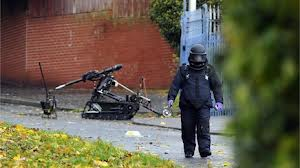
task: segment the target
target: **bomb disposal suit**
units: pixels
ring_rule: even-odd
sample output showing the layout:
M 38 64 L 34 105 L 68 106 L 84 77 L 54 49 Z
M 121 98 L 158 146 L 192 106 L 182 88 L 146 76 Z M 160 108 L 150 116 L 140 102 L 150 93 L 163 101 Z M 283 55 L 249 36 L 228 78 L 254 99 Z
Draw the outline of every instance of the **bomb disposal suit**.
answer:
M 197 140 L 201 157 L 206 157 L 211 155 L 210 148 L 209 121 L 210 119 L 210 108 L 213 108 L 210 90 L 211 92 L 212 90 L 215 100 L 218 111 L 223 109 L 223 98 L 221 86 L 222 85 L 212 65 L 209 65 L 207 60 L 205 48 L 199 44 L 194 44 L 191 49 L 188 60 L 190 65 L 182 65 L 179 69 L 173 81 L 168 94 L 168 105 L 171 107 L 175 99 L 179 90 L 181 90 L 179 105 L 181 112 L 181 116 L 182 138 L 184 146 L 185 157 L 189 158 L 193 156 L 196 144 L 195 141 L 195 131 L 197 134 Z

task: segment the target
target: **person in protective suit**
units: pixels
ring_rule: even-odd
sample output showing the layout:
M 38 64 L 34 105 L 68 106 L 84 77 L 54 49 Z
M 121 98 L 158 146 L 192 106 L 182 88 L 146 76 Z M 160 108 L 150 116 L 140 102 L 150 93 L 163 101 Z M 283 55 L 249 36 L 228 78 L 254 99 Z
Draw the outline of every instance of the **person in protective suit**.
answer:
M 196 44 L 192 46 L 188 59 L 189 65 L 184 64 L 179 68 L 170 88 L 168 95 L 168 106 L 172 107 L 174 101 L 177 95 L 179 90 L 181 90 L 179 105 L 181 112 L 181 122 L 182 138 L 184 146 L 185 157 L 188 158 L 193 157 L 196 144 L 195 141 L 195 132 L 197 133 L 198 149 L 201 157 L 206 157 L 211 155 L 210 146 L 211 143 L 209 131 L 210 108 L 213 108 L 210 91 L 212 91 L 216 102 L 215 107 L 218 111 L 223 110 L 223 102 L 222 85 L 212 65 L 208 64 L 205 48 L 200 44 Z

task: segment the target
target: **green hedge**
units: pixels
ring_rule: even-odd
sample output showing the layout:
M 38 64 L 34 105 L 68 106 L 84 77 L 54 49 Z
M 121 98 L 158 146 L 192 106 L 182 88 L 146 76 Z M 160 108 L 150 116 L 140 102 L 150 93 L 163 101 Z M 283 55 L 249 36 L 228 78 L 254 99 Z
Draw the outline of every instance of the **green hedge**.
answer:
M 225 58 L 224 71 L 226 80 L 230 82 L 237 107 L 234 124 L 237 133 L 236 142 L 236 159 L 241 168 L 299 168 L 299 38 L 299 1 L 295 0 L 279 1 L 262 0 L 256 1 L 246 1 L 226 0 L 223 5 L 224 9 L 224 31 L 226 42 L 228 46 L 228 54 Z
M 183 6 L 182 0 L 153 0 L 151 4 L 150 12 L 150 16 L 153 21 L 158 24 L 161 33 L 167 40 L 171 45 L 172 47 L 177 48 L 179 47 L 181 31 L 180 28 L 180 17 L 182 13 L 183 8 L 182 4 Z

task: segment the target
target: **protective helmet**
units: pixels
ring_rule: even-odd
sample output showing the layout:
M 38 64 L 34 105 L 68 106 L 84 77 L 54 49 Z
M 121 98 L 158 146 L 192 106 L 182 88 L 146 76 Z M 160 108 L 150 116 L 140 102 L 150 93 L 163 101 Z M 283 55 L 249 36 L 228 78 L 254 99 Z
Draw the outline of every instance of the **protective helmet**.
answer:
M 189 64 L 191 68 L 197 70 L 201 70 L 207 63 L 207 59 L 206 54 L 207 56 L 205 49 L 203 45 L 199 44 L 194 44 L 196 45 L 193 45 L 190 51 L 188 59 Z

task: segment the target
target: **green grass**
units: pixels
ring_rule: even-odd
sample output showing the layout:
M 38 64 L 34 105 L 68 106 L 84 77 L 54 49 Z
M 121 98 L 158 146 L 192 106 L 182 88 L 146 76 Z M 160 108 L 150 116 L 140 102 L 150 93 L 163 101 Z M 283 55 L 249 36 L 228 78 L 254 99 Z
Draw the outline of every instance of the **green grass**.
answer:
M 114 147 L 110 144 L 101 140 L 93 141 L 88 141 L 75 136 L 71 136 L 61 132 L 57 132 L 26 128 L 21 125 L 12 125 L 0 121 L 0 167 L 77 167 L 122 167 L 126 168 L 135 167 L 161 167 L 165 168 L 178 167 L 173 161 L 163 160 L 156 156 L 138 152 L 129 152 L 119 148 Z

